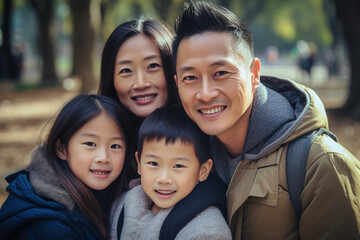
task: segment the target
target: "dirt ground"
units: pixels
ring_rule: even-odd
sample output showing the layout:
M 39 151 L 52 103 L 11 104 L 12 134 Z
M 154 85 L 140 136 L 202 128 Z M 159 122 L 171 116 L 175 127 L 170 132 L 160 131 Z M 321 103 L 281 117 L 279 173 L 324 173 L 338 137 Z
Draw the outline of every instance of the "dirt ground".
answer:
M 70 92 L 60 88 L 19 91 L 19 92 L 12 91 L 10 86 L 0 84 L 0 206 L 6 197 L 5 189 L 7 184 L 4 178 L 11 173 L 16 171 L 24 167 L 29 163 L 30 157 L 30 153 L 33 147 L 40 143 L 46 134 L 46 130 L 45 126 L 48 121 L 65 102 L 77 94 L 77 92 Z M 330 128 L 337 136 L 340 142 L 350 150 L 355 155 L 360 159 L 360 122 L 329 112 L 328 114 Z M 323 100 L 326 107 L 340 106 L 344 100 L 346 87 L 330 87 L 327 83 L 327 87 L 318 87 L 315 90 Z

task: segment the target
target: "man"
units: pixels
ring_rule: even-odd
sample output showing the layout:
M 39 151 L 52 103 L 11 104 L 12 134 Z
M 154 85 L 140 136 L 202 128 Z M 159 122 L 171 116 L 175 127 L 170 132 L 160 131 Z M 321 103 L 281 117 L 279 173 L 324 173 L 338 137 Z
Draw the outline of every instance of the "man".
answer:
M 260 77 L 260 60 L 253 55 L 253 42 L 251 34 L 244 24 L 240 23 L 236 16 L 227 9 L 207 3 L 194 1 L 187 5 L 175 24 L 176 35 L 173 45 L 173 51 L 177 72 L 175 77 L 183 107 L 192 120 L 206 133 L 212 136 L 211 149 L 216 171 L 228 186 L 227 196 L 228 202 L 228 220 L 234 239 L 360 239 L 360 163 L 353 155 L 327 135 L 318 136 L 310 148 L 306 167 L 305 186 L 301 194 L 302 216 L 298 218 L 289 197 L 286 172 L 286 154 L 289 142 L 307 133 L 320 128 L 329 129 L 324 107 L 320 100 L 313 91 L 292 81 L 271 77 Z

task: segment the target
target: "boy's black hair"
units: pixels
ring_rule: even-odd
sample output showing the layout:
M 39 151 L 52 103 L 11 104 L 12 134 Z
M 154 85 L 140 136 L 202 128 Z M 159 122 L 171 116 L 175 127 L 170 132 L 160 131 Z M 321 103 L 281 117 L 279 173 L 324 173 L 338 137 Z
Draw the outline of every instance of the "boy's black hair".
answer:
M 179 139 L 184 143 L 194 145 L 195 153 L 200 163 L 200 165 L 207 161 L 210 157 L 209 136 L 202 131 L 188 116 L 182 107 L 178 106 L 169 106 L 167 107 L 159 108 L 146 117 L 141 126 L 138 133 L 138 156 L 140 157 L 142 152 L 144 141 L 158 141 L 165 139 L 166 144 L 173 143 Z
M 185 5 L 185 9 L 176 19 L 174 27 L 176 35 L 173 42 L 173 58 L 176 67 L 176 58 L 179 45 L 182 39 L 209 31 L 216 32 L 230 32 L 235 38 L 235 42 L 239 43 L 245 41 L 249 48 L 253 57 L 253 41 L 251 33 L 244 23 L 241 22 L 234 13 L 224 7 L 207 2 L 189 0 Z

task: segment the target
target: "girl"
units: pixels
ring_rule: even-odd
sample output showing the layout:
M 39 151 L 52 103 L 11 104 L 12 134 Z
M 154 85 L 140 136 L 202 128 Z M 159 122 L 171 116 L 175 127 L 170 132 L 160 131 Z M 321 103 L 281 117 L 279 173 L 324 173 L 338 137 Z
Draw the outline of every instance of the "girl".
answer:
M 136 136 L 141 123 L 145 117 L 158 108 L 179 103 L 177 90 L 174 79 L 174 69 L 172 59 L 172 52 L 171 48 L 173 33 L 166 27 L 164 23 L 149 19 L 141 18 L 120 24 L 112 33 L 109 37 L 103 49 L 101 68 L 101 78 L 98 93 L 109 97 L 117 101 L 127 109 L 130 114 L 134 128 L 133 136 Z M 136 162 L 133 158 L 132 165 L 131 179 L 138 177 L 136 170 Z M 133 144 L 136 147 L 136 138 Z
M 130 141 L 128 131 L 130 123 L 126 111 L 111 99 L 104 96 L 94 95 L 79 95 L 71 100 L 62 108 L 55 121 L 44 144 L 36 148 L 32 154 L 32 161 L 26 169 L 11 175 L 5 179 L 10 183 L 7 189 L 10 193 L 0 211 L 0 230 L 2 239 L 102 239 L 107 238 L 110 206 L 114 198 L 123 192 L 127 183 L 126 171 L 121 171 L 127 168 L 127 142 Z

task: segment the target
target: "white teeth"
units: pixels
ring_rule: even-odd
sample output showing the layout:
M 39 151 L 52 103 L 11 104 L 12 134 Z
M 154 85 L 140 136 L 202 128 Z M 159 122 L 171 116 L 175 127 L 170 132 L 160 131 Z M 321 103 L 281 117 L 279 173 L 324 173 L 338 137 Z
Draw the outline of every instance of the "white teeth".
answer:
M 108 171 L 96 171 L 92 170 L 93 173 L 95 174 L 104 175 L 108 174 Z
M 165 194 L 170 194 L 175 192 L 176 191 L 164 190 L 157 190 L 158 193 Z
M 207 114 L 213 114 L 219 112 L 225 108 L 223 105 L 222 107 L 218 107 L 210 109 L 203 110 L 199 110 L 202 112 L 200 113 Z
M 145 101 L 151 99 L 155 97 L 155 95 L 148 95 L 150 96 L 141 97 L 137 97 L 135 98 L 137 102 L 138 101 Z

